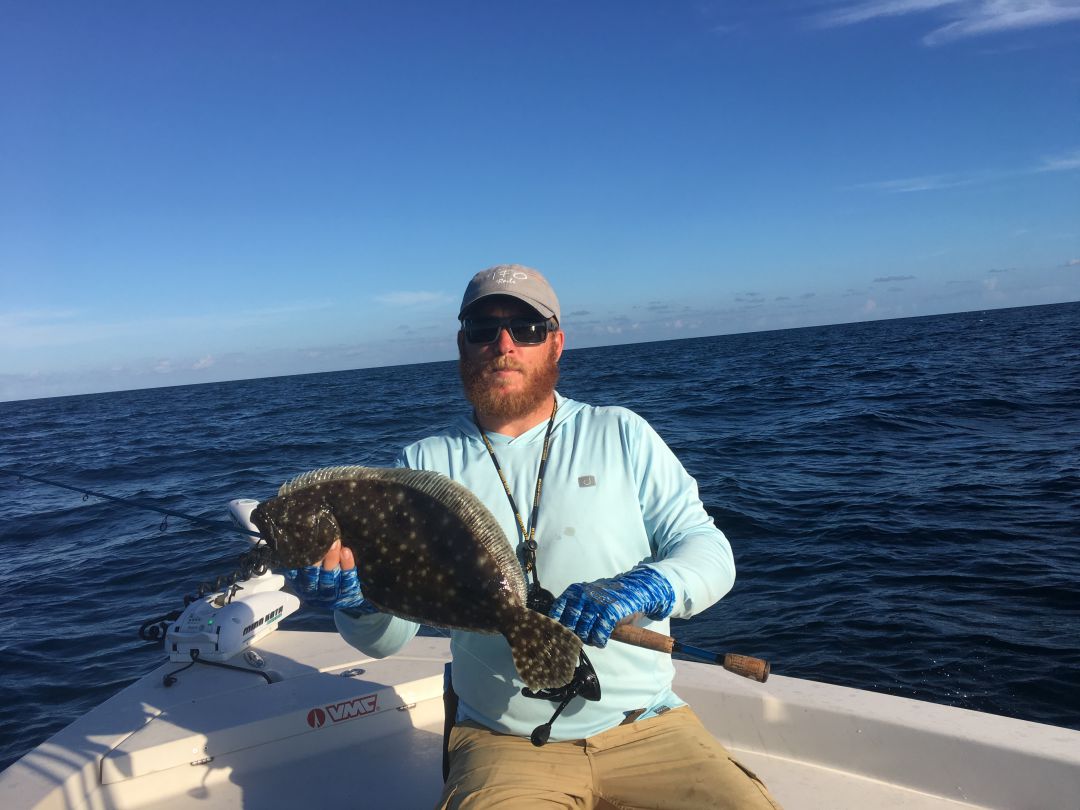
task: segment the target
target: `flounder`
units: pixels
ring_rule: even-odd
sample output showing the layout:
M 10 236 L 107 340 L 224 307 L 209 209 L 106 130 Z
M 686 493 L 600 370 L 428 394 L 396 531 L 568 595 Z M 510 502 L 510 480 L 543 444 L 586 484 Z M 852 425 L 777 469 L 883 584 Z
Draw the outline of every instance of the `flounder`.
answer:
M 341 466 L 308 472 L 281 486 L 278 495 L 259 504 L 250 517 L 272 549 L 274 561 L 291 569 L 313 564 L 322 559 L 336 539 L 354 552 L 363 595 L 384 612 L 429 625 L 485 633 L 501 633 L 509 644 L 516 669 L 527 686 L 534 691 L 562 686 L 571 680 L 579 658 L 581 639 L 557 621 L 526 607 L 526 583 L 520 563 L 496 519 L 470 490 L 440 473 L 422 470 Z

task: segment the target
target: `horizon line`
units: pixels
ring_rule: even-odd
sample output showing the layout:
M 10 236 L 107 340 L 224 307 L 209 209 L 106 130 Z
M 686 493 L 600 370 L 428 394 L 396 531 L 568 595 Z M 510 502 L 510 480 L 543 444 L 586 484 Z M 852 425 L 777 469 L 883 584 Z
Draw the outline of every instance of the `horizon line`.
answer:
M 861 324 L 946 317 L 976 313 L 1075 305 L 1080 304 L 1079 300 L 1014 306 L 990 307 L 920 315 L 910 315 L 774 328 L 755 329 L 739 332 L 724 332 L 705 335 L 650 339 L 632 342 L 607 343 L 567 348 L 564 353 L 588 350 L 723 337 L 846 326 Z M 457 362 L 456 357 L 438 360 L 420 360 L 413 362 L 361 366 L 321 371 L 300 372 L 260 377 L 239 377 L 231 379 L 143 386 L 135 388 L 121 388 L 46 396 L 9 399 L 0 399 L 0 407 L 9 403 L 26 403 L 75 397 L 103 396 L 107 395 L 173 388 L 183 388 L 207 385 L 225 385 L 235 383 L 353 372 L 374 369 L 403 368 L 420 365 Z

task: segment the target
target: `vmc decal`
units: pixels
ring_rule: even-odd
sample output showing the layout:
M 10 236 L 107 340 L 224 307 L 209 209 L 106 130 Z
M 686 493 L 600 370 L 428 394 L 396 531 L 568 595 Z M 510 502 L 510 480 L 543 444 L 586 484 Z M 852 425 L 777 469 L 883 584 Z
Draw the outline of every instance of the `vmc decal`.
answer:
M 370 694 L 339 703 L 311 709 L 307 715 L 307 722 L 310 727 L 316 729 L 323 727 L 328 720 L 335 724 L 373 713 L 377 710 L 377 694 Z

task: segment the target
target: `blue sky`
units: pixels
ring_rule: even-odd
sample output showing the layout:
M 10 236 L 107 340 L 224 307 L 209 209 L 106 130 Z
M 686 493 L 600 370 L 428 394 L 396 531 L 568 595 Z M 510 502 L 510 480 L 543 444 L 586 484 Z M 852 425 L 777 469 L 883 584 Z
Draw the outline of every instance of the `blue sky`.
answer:
M 493 264 L 516 261 L 544 270 L 560 292 L 569 347 L 586 346 L 1080 300 L 1080 0 L 805 0 L 801 2 L 452 2 L 0 2 L 0 400 L 449 359 L 453 357 L 456 305 L 471 273 Z

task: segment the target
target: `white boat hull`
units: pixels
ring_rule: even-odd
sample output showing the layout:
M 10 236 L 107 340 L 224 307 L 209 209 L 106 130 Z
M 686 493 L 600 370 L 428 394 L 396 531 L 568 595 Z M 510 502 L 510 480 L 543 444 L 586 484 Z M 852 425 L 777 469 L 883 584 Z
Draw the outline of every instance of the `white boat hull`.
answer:
M 343 800 L 353 808 L 425 808 L 433 805 L 441 787 L 442 675 L 449 648 L 445 638 L 417 638 L 391 659 L 372 660 L 350 647 L 336 634 L 277 630 L 256 645 L 275 681 L 201 665 L 183 672 L 172 688 L 162 686 L 162 676 L 179 666 L 168 662 L 72 724 L 0 774 L 0 800 L 5 808 L 117 808 L 313 807 Z M 710 665 L 679 662 L 676 689 L 720 740 L 763 779 L 787 810 L 986 807 L 1013 810 L 1080 808 L 1080 732 L 775 675 L 765 685 L 747 681 Z

